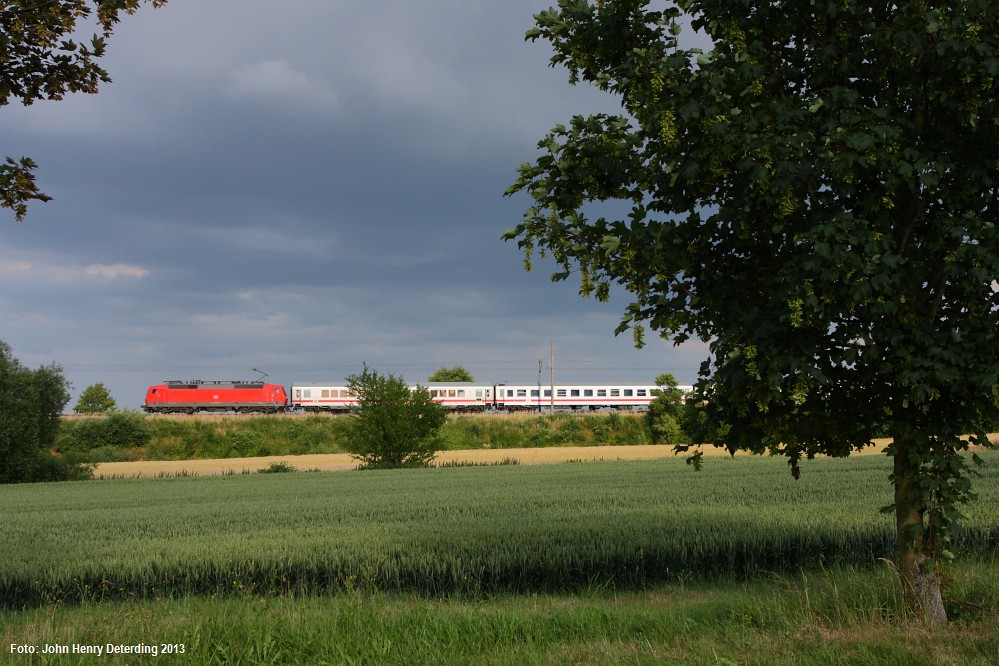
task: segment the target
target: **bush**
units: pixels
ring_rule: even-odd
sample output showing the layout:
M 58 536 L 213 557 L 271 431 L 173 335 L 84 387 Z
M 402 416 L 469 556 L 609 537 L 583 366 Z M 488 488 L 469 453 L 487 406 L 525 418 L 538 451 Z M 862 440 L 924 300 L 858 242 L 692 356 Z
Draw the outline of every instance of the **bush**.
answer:
M 347 386 L 358 398 L 358 407 L 350 418 L 343 445 L 350 454 L 361 461 L 364 468 L 426 467 L 433 458 L 439 446 L 438 432 L 447 419 L 446 409 L 433 401 L 428 390 L 420 386 L 412 391 L 401 376 L 379 374 L 365 365 L 361 374 L 347 377 Z
M 678 387 L 678 383 L 672 374 L 666 373 L 656 377 L 657 390 L 655 390 L 656 398 L 650 403 L 646 416 L 646 420 L 653 443 L 658 444 L 676 445 L 684 443 L 688 440 L 680 423 L 683 400 L 683 394 Z
M 146 447 L 152 437 L 152 429 L 146 421 L 145 417 L 137 412 L 125 411 L 112 413 L 107 416 L 84 419 L 75 423 L 70 430 L 68 440 L 63 440 L 62 446 L 68 447 L 68 451 L 83 453 L 105 448 L 114 449 L 130 449 Z

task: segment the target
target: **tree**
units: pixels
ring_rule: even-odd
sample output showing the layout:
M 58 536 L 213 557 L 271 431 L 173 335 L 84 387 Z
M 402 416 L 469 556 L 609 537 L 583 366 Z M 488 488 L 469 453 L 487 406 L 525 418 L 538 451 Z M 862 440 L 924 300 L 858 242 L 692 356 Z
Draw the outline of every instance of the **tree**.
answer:
M 27 106 L 38 100 L 60 100 L 67 92 L 97 93 L 99 84 L 110 82 L 109 74 L 97 63 L 105 53 L 106 43 L 121 15 L 134 13 L 142 0 L 13 0 L 0 6 L 0 107 L 6 106 L 14 99 Z M 28 202 L 32 200 L 47 201 L 51 199 L 37 188 L 33 171 L 38 167 L 31 159 L 24 157 L 16 160 L 8 156 L 0 166 L 0 206 L 12 209 L 18 221 L 26 215 Z M 78 44 L 71 39 L 78 21 L 84 21 L 93 14 L 101 29 L 101 36 L 94 35 L 88 44 Z M 165 4 L 166 0 L 143 0 L 156 7 Z
M 368 368 L 365 363 L 361 374 L 348 376 L 345 380 L 350 391 L 357 396 L 358 406 L 351 417 L 346 433 L 344 448 L 367 468 L 425 467 L 436 454 L 437 434 L 447 417 L 446 409 L 434 402 L 426 388 L 418 386 L 411 390 L 402 377 L 390 374 L 384 375 Z
M 101 382 L 89 386 L 82 391 L 74 408 L 74 412 L 78 414 L 93 414 L 104 413 L 110 411 L 115 411 L 117 407 L 116 402 L 106 387 Z
M 554 48 L 552 63 L 566 66 L 571 82 L 586 81 L 619 98 L 625 114 L 574 117 L 568 126 L 557 126 L 538 144 L 542 155 L 522 167 L 509 193 L 528 192 L 535 201 L 506 239 L 517 239 L 530 264 L 533 251 L 551 255 L 561 268 L 552 278 L 562 281 L 578 270 L 582 292 L 606 299 L 614 282 L 633 295 L 617 332 L 634 327 L 638 344 L 645 326 L 678 343 L 694 337 L 709 342 L 711 355 L 702 365 L 696 391 L 711 425 L 728 424 L 726 447 L 787 456 L 795 476 L 801 460 L 819 454 L 843 456 L 868 445 L 876 432 L 891 433 L 898 565 L 911 606 L 936 622 L 946 621 L 933 564 L 948 555 L 948 539 L 961 502 L 973 499 L 965 455 L 969 443 L 987 445 L 984 424 L 994 421 L 999 390 L 999 207 L 996 203 L 999 168 L 999 33 L 999 0 L 913 1 L 874 4 L 845 0 L 797 0 L 756 3 L 741 0 L 681 1 L 657 11 L 641 0 L 560 0 L 558 7 L 541 12 L 527 38 L 548 40 Z M 689 48 L 678 41 L 688 25 L 712 40 L 710 51 Z
M 6 342 L 0 341 L 0 483 L 11 483 L 56 480 L 78 475 L 79 471 L 74 466 L 61 464 L 50 452 L 57 435 L 60 414 L 69 400 L 68 384 L 57 365 L 40 366 L 36 371 L 25 368 L 13 355 L 11 348 Z
M 474 382 L 473 376 L 461 365 L 456 365 L 452 367 L 443 366 L 428 377 L 427 382 Z
M 653 443 L 660 444 L 681 445 L 685 440 L 684 433 L 681 424 L 681 419 L 684 397 L 674 376 L 670 373 L 665 373 L 657 376 L 655 382 L 657 387 L 654 391 L 656 396 L 650 403 L 645 415 L 645 419 L 651 433 Z

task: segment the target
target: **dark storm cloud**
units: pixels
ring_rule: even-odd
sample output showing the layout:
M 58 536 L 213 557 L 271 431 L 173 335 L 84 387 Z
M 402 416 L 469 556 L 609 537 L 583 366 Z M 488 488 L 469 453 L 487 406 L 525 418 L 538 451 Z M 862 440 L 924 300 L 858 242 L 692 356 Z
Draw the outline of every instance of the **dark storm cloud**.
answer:
M 536 143 L 551 126 L 577 113 L 617 110 L 615 101 L 587 88 L 567 85 L 565 71 L 549 69 L 546 46 L 524 42 L 523 35 L 547 3 L 434 0 L 422 3 L 300 0 L 277 4 L 258 0 L 172 0 L 165 8 L 125 18 L 111 42 L 106 64 L 115 80 L 98 94 L 0 111 L 1 153 L 38 160 L 40 185 L 55 200 L 32 206 L 24 223 L 5 222 L 0 257 L 2 336 L 26 364 L 61 362 L 77 389 L 102 380 L 124 407 L 139 407 L 145 386 L 166 378 L 251 378 L 259 367 L 277 381 L 338 380 L 367 363 L 418 381 L 442 364 L 462 363 L 483 381 L 532 381 L 556 338 L 556 375 L 566 380 L 649 381 L 666 369 L 691 382 L 704 349 L 699 344 L 682 351 L 654 341 L 643 352 L 611 334 L 627 299 L 622 295 L 608 305 L 578 298 L 574 283 L 550 285 L 545 261 L 534 274 L 524 273 L 516 246 L 499 239 L 529 205 L 525 197 L 503 197 L 520 164 L 536 155 Z

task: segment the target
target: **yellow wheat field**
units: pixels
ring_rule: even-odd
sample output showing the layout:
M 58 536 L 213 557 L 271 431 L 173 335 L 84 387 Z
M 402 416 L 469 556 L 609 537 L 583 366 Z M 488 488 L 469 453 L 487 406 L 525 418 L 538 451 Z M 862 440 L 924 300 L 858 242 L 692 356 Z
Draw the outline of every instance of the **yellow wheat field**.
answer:
M 344 471 L 356 469 L 358 463 L 348 454 L 316 454 L 310 455 L 174 461 L 147 461 L 103 463 L 97 465 L 94 473 L 96 478 L 133 478 L 180 475 L 196 475 L 201 476 L 251 472 L 265 469 L 274 463 L 284 462 L 300 471 Z M 637 445 L 633 446 L 607 446 L 528 448 L 450 451 L 440 452 L 434 460 L 439 463 L 489 464 L 511 459 L 521 464 L 547 464 L 578 461 L 642 460 L 677 457 L 670 445 Z M 890 440 L 875 440 L 875 446 L 864 450 L 864 454 L 881 453 Z M 704 456 L 729 455 L 723 448 L 703 447 Z

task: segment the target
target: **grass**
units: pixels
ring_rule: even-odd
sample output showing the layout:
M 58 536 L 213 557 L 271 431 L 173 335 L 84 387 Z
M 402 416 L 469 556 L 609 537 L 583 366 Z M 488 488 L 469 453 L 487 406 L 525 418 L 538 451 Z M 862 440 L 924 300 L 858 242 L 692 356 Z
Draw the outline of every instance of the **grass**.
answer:
M 881 456 L 806 461 L 801 481 L 792 481 L 783 460 L 762 458 L 711 459 L 699 474 L 677 459 L 448 468 L 343 474 L 241 474 L 203 478 L 132 479 L 0 487 L 0 505 L 18 508 L 0 515 L 0 664 L 81 664 L 79 655 L 58 655 L 48 660 L 12 653 L 11 645 L 184 645 L 178 658 L 123 655 L 88 659 L 82 663 L 289 664 L 802 664 L 995 665 L 999 647 L 999 452 L 987 452 L 958 548 L 962 559 L 941 569 L 951 624 L 936 630 L 907 617 L 891 566 L 876 559 L 890 550 L 891 521 L 876 510 L 890 501 L 889 461 Z M 94 594 L 105 579 L 112 589 Z
M 970 611 L 940 630 L 905 620 L 891 572 L 886 567 L 873 571 L 839 569 L 785 578 L 771 578 L 735 584 L 686 583 L 620 593 L 597 587 L 574 594 L 498 595 L 480 599 L 426 599 L 408 595 L 347 593 L 333 597 L 261 598 L 251 596 L 50 607 L 19 612 L 0 612 L 0 659 L 10 663 L 38 663 L 9 653 L 9 644 L 110 644 L 184 645 L 184 656 L 172 663 L 199 664 L 723 664 L 897 664 L 901 666 L 994 665 L 999 649 L 999 617 L 991 610 Z M 996 565 L 967 562 L 954 568 L 954 576 L 965 587 L 951 590 L 999 608 L 999 578 Z M 120 655 L 91 662 L 106 664 L 135 663 L 135 659 Z M 57 664 L 81 663 L 71 655 L 46 662 Z
M 877 509 L 891 500 L 888 460 L 878 457 L 809 461 L 799 482 L 792 479 L 783 460 L 763 458 L 712 459 L 699 474 L 678 459 L 549 465 L 514 465 L 368 472 L 364 474 L 242 474 L 204 478 L 133 479 L 0 487 L 0 504 L 21 508 L 1 518 L 0 601 L 13 608 L 61 602 L 231 594 L 250 589 L 261 595 L 337 593 L 349 590 L 411 592 L 433 597 L 572 591 L 595 585 L 625 590 L 680 580 L 742 579 L 766 572 L 786 574 L 826 566 L 868 566 L 893 552 L 893 523 Z M 954 544 L 960 553 L 992 558 L 999 543 L 999 452 L 982 454 L 987 462 L 976 487 L 980 494 Z

